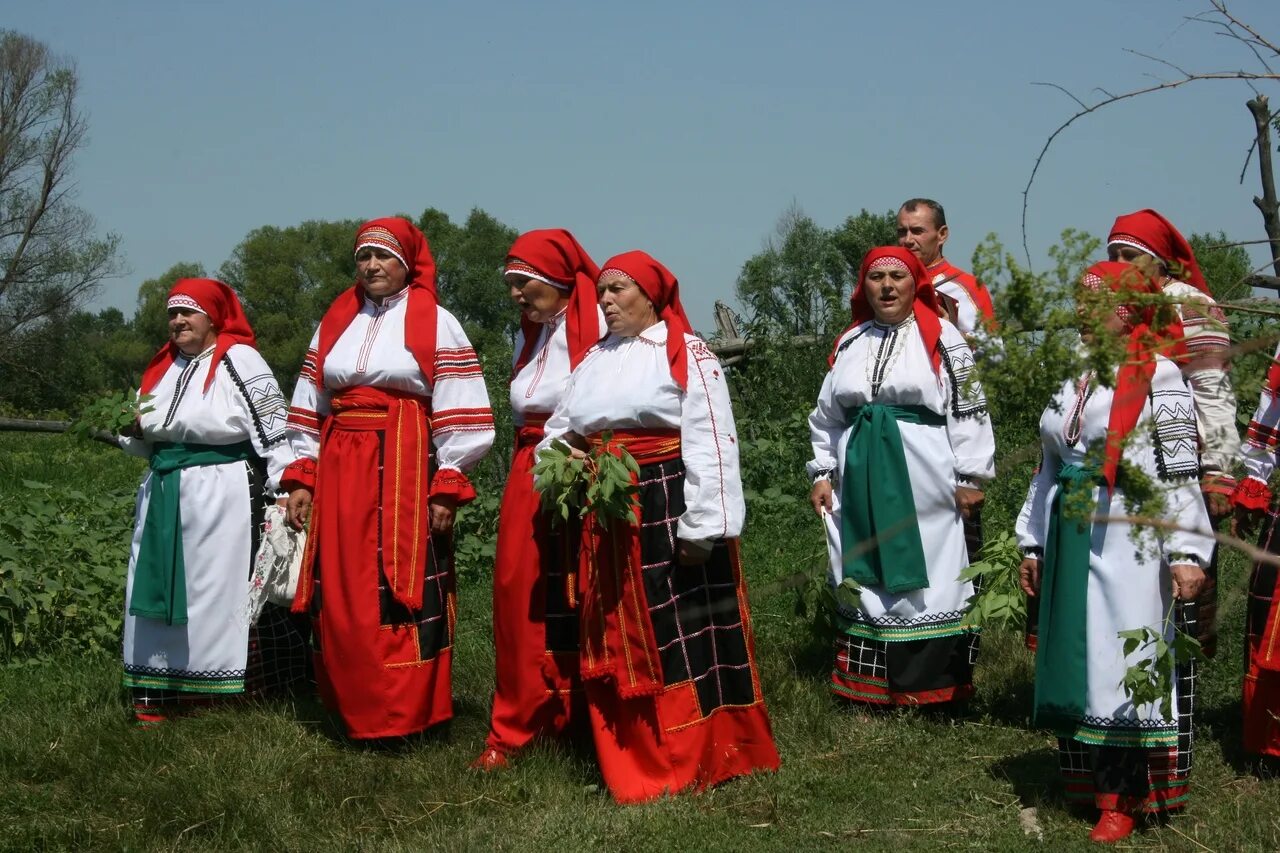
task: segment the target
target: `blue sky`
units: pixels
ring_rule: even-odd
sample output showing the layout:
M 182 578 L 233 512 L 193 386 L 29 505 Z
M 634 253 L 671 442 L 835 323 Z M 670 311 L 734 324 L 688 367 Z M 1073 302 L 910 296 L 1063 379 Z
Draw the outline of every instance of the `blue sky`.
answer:
M 568 227 L 598 261 L 631 247 L 647 249 L 676 272 L 695 326 L 709 330 L 714 299 L 732 300 L 735 276 L 792 202 L 829 227 L 862 208 L 885 211 L 911 195 L 933 196 L 945 204 L 952 231 L 947 255 L 965 267 L 976 242 L 993 230 L 1011 247 L 1020 243 L 1021 191 L 1045 137 L 1074 110 L 1069 98 L 1031 82 L 1052 81 L 1089 100 L 1096 86 L 1119 92 L 1173 73 L 1126 48 L 1201 70 L 1257 69 L 1240 46 L 1184 19 L 1208 6 L 1200 0 L 1029 2 L 598 2 L 222 2 L 48 2 L 7 7 L 3 25 L 40 39 L 78 65 L 91 136 L 77 162 L 78 202 L 120 238 L 130 273 L 107 284 L 97 304 L 133 309 L 138 284 L 180 261 L 200 261 L 212 274 L 253 227 L 441 208 L 458 221 L 477 205 L 515 228 Z M 1155 206 L 1187 232 L 1222 229 L 1238 240 L 1264 237 L 1251 197 L 1257 192 L 1256 165 L 1237 182 L 1252 132 L 1245 83 L 1206 83 L 1112 107 L 1080 120 L 1054 144 L 1033 190 L 1028 229 L 1036 262 L 1065 226 L 1104 235 L 1116 214 Z M 1229 8 L 1264 33 L 1280 39 L 1280 2 L 1235 0 Z

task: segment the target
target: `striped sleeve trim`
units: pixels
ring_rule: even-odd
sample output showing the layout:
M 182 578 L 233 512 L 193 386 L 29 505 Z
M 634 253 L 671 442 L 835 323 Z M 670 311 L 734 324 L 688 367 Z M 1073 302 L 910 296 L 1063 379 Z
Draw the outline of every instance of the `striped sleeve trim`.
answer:
M 317 350 L 313 348 L 309 348 L 305 356 L 300 372 L 300 378 L 310 381 L 316 385 L 316 370 Z
M 291 429 L 318 437 L 320 433 L 320 418 L 316 412 L 301 408 L 290 406 L 288 412 L 286 427 Z
M 494 421 L 492 411 L 488 406 L 483 408 L 458 408 L 438 411 L 434 413 L 431 420 L 432 428 L 436 433 L 492 431 L 494 427 Z
M 1245 442 L 1254 447 L 1268 451 L 1275 451 L 1280 445 L 1280 425 L 1268 425 L 1255 420 L 1251 420 L 1246 433 Z

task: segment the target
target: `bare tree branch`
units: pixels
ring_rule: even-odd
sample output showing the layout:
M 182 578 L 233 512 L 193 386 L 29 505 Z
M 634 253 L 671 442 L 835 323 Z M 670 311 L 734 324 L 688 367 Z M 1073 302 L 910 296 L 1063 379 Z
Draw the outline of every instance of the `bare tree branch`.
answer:
M 1109 97 L 1091 106 L 1086 106 L 1057 127 L 1050 135 L 1036 158 L 1029 179 L 1022 192 L 1023 199 L 1021 220 L 1023 249 L 1028 265 L 1032 264 L 1027 232 L 1027 215 L 1030 192 L 1045 156 L 1055 140 L 1068 128 L 1079 119 L 1107 106 L 1141 96 L 1174 89 L 1193 82 L 1235 80 L 1280 80 L 1280 75 L 1237 71 L 1200 74 L 1131 91 Z M 1060 85 L 1048 83 L 1032 83 L 1038 85 L 1049 86 L 1067 92 Z M 1079 99 L 1070 96 L 1079 103 Z

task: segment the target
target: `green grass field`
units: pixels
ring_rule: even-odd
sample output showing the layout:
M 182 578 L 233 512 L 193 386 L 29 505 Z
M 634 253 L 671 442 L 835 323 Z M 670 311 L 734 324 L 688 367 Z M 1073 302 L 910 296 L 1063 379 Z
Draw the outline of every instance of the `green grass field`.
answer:
M 616 806 L 602 789 L 590 752 L 559 744 L 537 747 L 507 773 L 483 777 L 465 769 L 485 738 L 493 668 L 489 592 L 481 581 L 462 586 L 455 669 L 456 716 L 451 725 L 396 749 L 373 749 L 344 741 L 315 699 L 237 704 L 145 731 L 131 725 L 115 657 L 63 654 L 0 670 L 0 848 L 7 850 L 69 849 L 520 849 L 717 850 L 902 849 L 1087 850 L 1088 821 L 1065 810 L 1058 790 L 1053 739 L 1028 727 L 1032 663 L 1018 636 L 989 634 L 978 671 L 979 696 L 962 719 L 911 712 L 868 714 L 840 706 L 826 694 L 827 645 L 796 611 L 795 573 L 816 571 L 821 558 L 820 530 L 802 506 L 751 514 L 744 543 L 764 686 L 784 767 L 778 774 L 734 781 L 707 793 L 625 808 Z M 1233 553 L 1224 562 L 1221 650 L 1201 682 L 1192 800 L 1186 813 L 1136 835 L 1124 849 L 1280 851 L 1280 780 L 1255 776 L 1239 747 L 1239 684 L 1244 561 Z M 107 448 L 86 448 L 61 437 L 0 437 L 0 498 L 16 495 L 24 479 L 73 484 L 84 490 L 116 491 L 136 480 L 141 464 Z

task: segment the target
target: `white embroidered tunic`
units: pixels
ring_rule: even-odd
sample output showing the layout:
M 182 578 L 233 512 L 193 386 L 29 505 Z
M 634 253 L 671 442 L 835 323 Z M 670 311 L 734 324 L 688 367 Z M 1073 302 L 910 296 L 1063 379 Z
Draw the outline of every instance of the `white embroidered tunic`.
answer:
M 842 614 L 868 635 L 886 641 L 919 639 L 958 633 L 965 603 L 973 591 L 971 583 L 958 580 L 968 562 L 961 516 L 954 500 L 957 484 L 975 485 L 994 476 L 994 438 L 980 385 L 970 380 L 975 362 L 968 344 L 953 324 L 941 320 L 942 367 L 936 375 L 913 316 L 895 327 L 867 321 L 842 335 L 834 364 L 825 379 L 809 421 L 814 458 L 807 466 L 811 478 L 832 478 L 834 511 L 824 517 L 828 540 L 830 582 L 834 587 L 843 581 L 839 483 L 850 431 L 850 411 L 868 403 L 923 407 L 946 418 L 946 427 L 899 422 L 929 582 L 926 588 L 896 595 L 871 586 L 862 589 L 860 610 Z
M 566 310 L 557 315 L 552 322 L 539 326 L 538 339 L 528 363 L 515 374 L 510 385 L 509 396 L 514 423 L 517 427 L 525 425 L 527 414 L 549 415 L 563 396 L 570 374 L 570 364 L 567 335 Z M 515 339 L 513 365 L 526 344 L 523 328 Z M 597 307 L 600 338 L 608 334 L 602 311 Z
M 1168 738 L 1176 736 L 1176 720 L 1161 718 L 1157 705 L 1132 706 L 1120 686 L 1126 668 L 1151 652 L 1139 650 L 1126 658 L 1118 631 L 1149 627 L 1172 641 L 1174 626 L 1166 617 L 1172 600 L 1170 558 L 1188 554 L 1207 566 L 1213 550 L 1207 513 L 1199 487 L 1196 423 L 1191 393 L 1177 365 L 1159 356 L 1150 395 L 1124 450 L 1124 460 L 1149 476 L 1166 503 L 1162 519 L 1176 525 L 1173 531 L 1144 526 L 1137 530 L 1123 520 L 1093 524 L 1088 583 L 1086 640 L 1089 659 L 1085 716 L 1076 739 L 1106 744 L 1109 730 L 1138 728 L 1144 731 L 1144 746 L 1168 745 Z M 1065 382 L 1039 421 L 1043 457 L 1016 523 L 1017 542 L 1025 550 L 1044 549 L 1058 472 L 1063 464 L 1084 465 L 1089 446 L 1105 440 L 1114 391 L 1098 384 L 1076 380 Z M 1127 516 L 1122 483 L 1112 493 L 1095 486 L 1096 516 Z
M 249 600 L 254 517 L 252 501 L 264 497 L 256 488 L 257 474 L 249 462 L 239 461 L 182 469 L 179 487 L 188 623 L 168 626 L 163 621 L 129 615 L 135 571 L 152 485 L 152 474 L 148 471 L 139 488 L 126 591 L 123 652 L 126 683 L 136 686 L 225 693 L 242 692 L 246 667 L 249 622 L 244 613 Z M 265 463 L 266 497 L 271 498 L 292 455 L 285 437 L 285 404 L 274 375 L 255 348 L 233 344 L 218 365 L 211 365 L 213 347 L 193 358 L 179 356 L 151 391 L 150 411 L 141 416 L 143 439 L 122 438 L 121 446 L 131 454 L 149 458 L 154 441 L 217 445 L 251 442 L 255 454 Z M 210 369 L 217 370 L 211 388 L 203 390 Z
M 321 418 L 329 416 L 331 394 L 348 388 L 366 386 L 414 394 L 431 400 L 431 439 L 436 452 L 437 471 L 468 471 L 486 454 L 495 439 L 492 413 L 479 359 L 457 320 L 445 308 L 438 309 L 434 386 L 427 381 L 405 342 L 406 303 L 414 291 L 407 289 L 386 298 L 380 306 L 367 299 L 325 358 L 323 382 L 316 384 L 315 361 L 320 329 L 313 336 L 289 410 L 289 438 L 296 458 L 317 458 Z
M 590 351 L 570 377 L 564 396 L 545 426 L 546 436 L 539 445 L 539 451 L 569 431 L 584 436 L 617 429 L 679 429 L 685 474 L 684 495 L 687 508 L 677 523 L 678 538 L 706 546 L 713 540 L 740 536 L 746 511 L 741 484 L 736 429 L 725 377 L 720 362 L 701 339 L 685 334 L 688 370 L 687 390 L 682 391 L 671 376 L 666 347 L 667 325 L 662 321 L 631 338 L 608 336 Z

